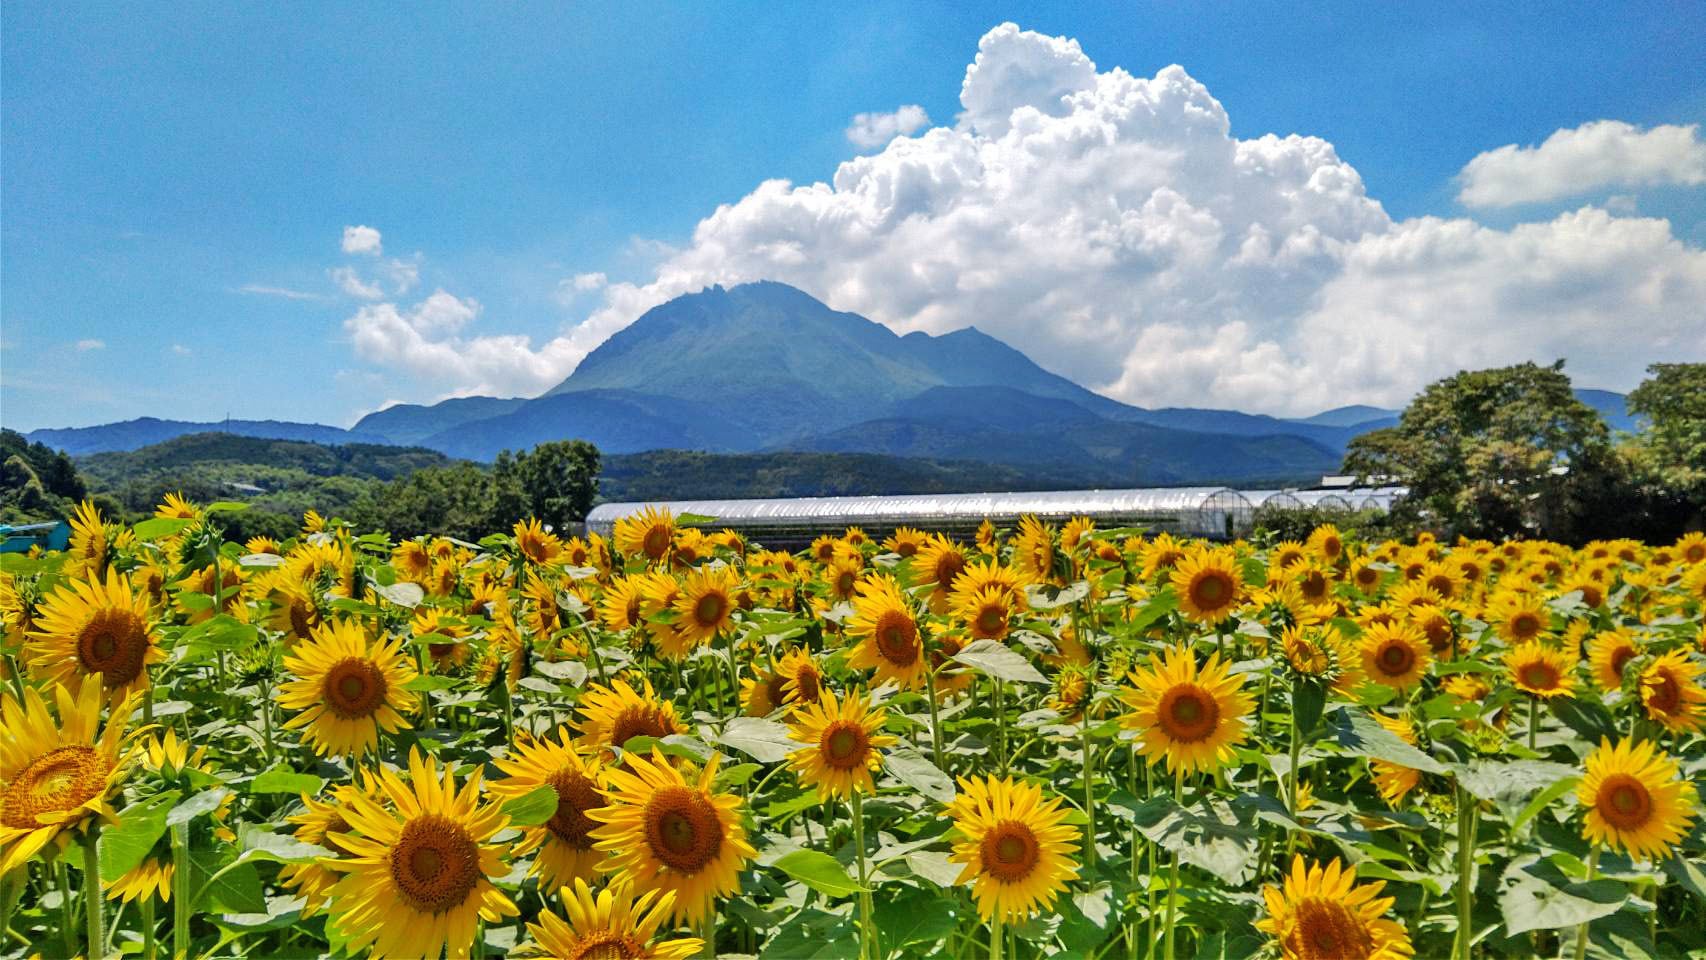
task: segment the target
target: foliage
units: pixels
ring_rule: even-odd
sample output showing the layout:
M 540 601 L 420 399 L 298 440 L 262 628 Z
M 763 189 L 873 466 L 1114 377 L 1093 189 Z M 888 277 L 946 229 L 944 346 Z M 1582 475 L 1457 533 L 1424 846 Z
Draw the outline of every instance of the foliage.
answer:
M 68 515 L 72 504 L 86 495 L 86 487 L 70 457 L 39 443 L 31 443 L 15 431 L 0 428 L 0 522 L 9 523 L 58 519 Z
M 1658 486 L 1675 493 L 1706 510 L 1706 363 L 1658 363 L 1648 367 L 1649 377 L 1627 396 L 1630 410 L 1647 421 L 1646 428 L 1630 439 L 1627 449 L 1641 471 L 1650 476 Z

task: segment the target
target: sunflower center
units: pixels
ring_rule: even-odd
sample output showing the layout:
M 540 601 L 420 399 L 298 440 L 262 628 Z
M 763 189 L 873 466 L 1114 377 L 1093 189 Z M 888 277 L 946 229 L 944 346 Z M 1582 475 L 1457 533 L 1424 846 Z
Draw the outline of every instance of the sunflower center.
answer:
M 429 814 L 412 818 L 403 827 L 389 854 L 390 873 L 401 898 L 418 912 L 440 913 L 463 904 L 481 877 L 478 846 L 463 826 L 444 816 Z
M 856 584 L 857 578 L 855 573 L 851 571 L 842 571 L 838 576 L 836 582 L 836 590 L 838 595 L 847 596 L 852 593 Z
M 370 660 L 364 657 L 347 657 L 337 662 L 328 670 L 322 683 L 322 694 L 327 708 L 342 719 L 351 720 L 369 717 L 383 704 L 387 691 L 387 682 L 382 671 Z
M 1652 710 L 1666 714 L 1673 714 L 1678 712 L 1680 706 L 1681 694 L 1680 686 L 1674 678 L 1665 674 L 1662 674 L 1646 683 L 1644 693 L 1644 704 Z
M 917 629 L 911 617 L 902 612 L 890 610 L 882 614 L 877 623 L 874 634 L 877 650 L 884 659 L 895 666 L 904 667 L 911 665 L 917 661 L 919 654 L 917 639 Z
M 1620 683 L 1625 667 L 1629 661 L 1635 657 L 1636 652 L 1632 647 L 1624 646 L 1613 652 L 1610 659 L 1611 672 L 1618 677 Z
M 984 872 L 1004 882 L 1011 883 L 1021 881 L 1029 875 L 1038 863 L 1040 850 L 1036 836 L 1029 827 L 1019 821 L 1005 820 L 999 822 L 986 833 L 979 846 Z
M 635 736 L 646 736 L 654 738 L 662 738 L 671 732 L 665 725 L 659 711 L 653 707 L 641 705 L 630 707 L 622 712 L 611 726 L 611 743 L 616 746 L 621 746 Z
M 808 703 L 818 701 L 820 697 L 820 690 L 819 675 L 814 667 L 803 666 L 797 671 L 794 681 L 797 700 Z
M 310 636 L 314 623 L 311 608 L 305 603 L 299 600 L 291 600 L 288 609 L 288 615 L 292 633 L 298 637 L 305 638 Z
M 1559 677 L 1555 669 L 1548 664 L 1542 663 L 1532 663 L 1526 665 L 1521 669 L 1520 674 L 1523 684 L 1531 688 L 1542 690 L 1549 690 L 1554 688 L 1558 685 Z
M 901 557 L 910 557 L 916 554 L 918 549 L 917 544 L 909 540 L 904 540 L 897 543 L 895 547 L 895 553 Z
M 682 786 L 664 788 L 657 791 L 647 803 L 644 812 L 646 839 L 653 854 L 668 867 L 689 874 L 702 870 L 719 855 L 725 832 L 715 807 L 702 792 Z
M 558 802 L 556 812 L 546 823 L 547 829 L 555 836 L 576 849 L 587 850 L 593 846 L 588 834 L 596 825 L 584 812 L 605 805 L 591 779 L 573 770 L 565 769 L 559 771 L 546 781 L 557 792 Z
M 1596 806 L 1600 815 L 1615 828 L 1626 831 L 1639 829 L 1649 821 L 1652 813 L 1651 797 L 1645 785 L 1637 778 L 1629 774 L 1615 774 L 1606 778 L 1599 787 Z
M 109 765 L 106 759 L 92 747 L 79 745 L 57 747 L 33 760 L 13 777 L 0 795 L 0 824 L 20 830 L 33 830 L 43 825 L 37 821 L 37 814 L 69 813 L 96 796 L 105 788 Z
M 645 945 L 629 935 L 606 929 L 591 932 L 577 942 L 568 960 L 637 960 L 647 955 Z
M 1327 595 L 1328 583 L 1324 574 L 1318 571 L 1312 571 L 1300 581 L 1301 592 L 1308 598 L 1312 600 L 1319 600 Z
M 869 747 L 865 730 L 858 724 L 843 721 L 827 728 L 820 738 L 819 747 L 824 763 L 837 770 L 852 770 L 862 765 L 867 758 Z
M 954 582 L 963 572 L 965 565 L 964 559 L 956 553 L 949 553 L 941 556 L 936 563 L 935 576 L 938 586 L 945 589 L 951 589 Z
M 719 624 L 727 608 L 727 602 L 720 594 L 712 593 L 704 596 L 699 599 L 694 609 L 694 616 L 698 623 L 704 626 Z
M 1380 652 L 1377 658 L 1377 663 L 1381 670 L 1390 676 L 1400 676 L 1408 673 L 1414 665 L 1416 657 L 1414 652 L 1406 644 L 1392 643 L 1385 646 Z
M 1295 925 L 1286 940 L 1287 953 L 1292 956 L 1322 960 L 1368 956 L 1374 951 L 1375 943 L 1366 923 L 1341 902 L 1323 897 L 1310 896 L 1300 900 L 1294 911 Z
M 642 542 L 642 550 L 649 557 L 655 559 L 662 557 L 669 547 L 671 538 L 669 529 L 662 526 L 652 526 L 646 533 Z
M 981 609 L 976 618 L 975 622 L 978 633 L 985 636 L 991 636 L 1001 633 L 1006 626 L 1006 613 L 1005 608 L 999 605 L 989 605 Z
M 82 671 L 87 674 L 101 673 L 104 687 L 115 688 L 129 684 L 142 674 L 148 645 L 145 623 L 132 611 L 120 608 L 102 608 L 94 612 L 78 636 L 77 655 Z
M 1511 632 L 1520 639 L 1529 639 L 1539 634 L 1539 622 L 1537 617 L 1531 613 L 1524 612 L 1516 615 L 1511 622 Z
M 1219 572 L 1209 572 L 1200 577 L 1191 587 L 1192 600 L 1200 607 L 1214 608 L 1225 602 L 1232 592 L 1230 580 Z
M 1191 684 L 1179 684 L 1168 690 L 1161 700 L 1157 713 L 1160 726 L 1170 739 L 1183 742 L 1198 742 L 1208 737 L 1216 730 L 1220 717 L 1220 707 L 1210 692 Z

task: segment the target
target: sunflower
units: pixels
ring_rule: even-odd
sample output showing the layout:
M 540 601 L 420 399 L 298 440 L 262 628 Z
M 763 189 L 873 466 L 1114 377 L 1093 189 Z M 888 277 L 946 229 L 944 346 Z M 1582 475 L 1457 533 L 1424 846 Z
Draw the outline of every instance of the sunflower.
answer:
M 1624 683 L 1624 669 L 1629 663 L 1640 655 L 1640 646 L 1630 634 L 1621 630 L 1612 630 L 1596 634 L 1588 644 L 1588 659 L 1595 682 L 1606 692 L 1618 691 Z
M 973 640 L 1004 641 L 1023 607 L 1022 600 L 998 586 L 990 586 L 979 591 L 958 593 L 955 597 L 952 609 L 953 616 L 965 625 Z
M 1348 579 L 1362 594 L 1371 595 L 1377 592 L 1384 576 L 1384 571 L 1372 562 L 1366 561 L 1355 561 L 1350 568 Z
M 378 781 L 363 771 L 359 787 L 356 783 L 338 785 L 331 788 L 333 798 L 328 802 L 302 795 L 303 811 L 288 818 L 295 826 L 293 837 L 302 842 L 335 849 L 335 836 L 349 832 L 350 827 L 343 814 L 353 807 L 355 794 L 363 794 L 371 800 L 377 800 Z M 303 918 L 311 917 L 325 906 L 329 892 L 342 875 L 324 864 L 324 860 L 312 860 L 307 862 L 287 864 L 280 868 L 279 883 L 304 899 Z
M 1674 733 L 1685 733 L 1698 730 L 1706 720 L 1706 691 L 1697 680 L 1704 670 L 1681 650 L 1675 650 L 1655 659 L 1642 671 L 1639 681 L 1641 701 L 1649 718 Z
M 96 684 L 85 684 L 74 692 L 61 685 L 52 688 L 56 711 L 51 712 L 39 691 L 25 686 L 21 703 L 8 693 L 0 698 L 0 876 L 13 872 L 52 842 L 62 851 L 70 842 L 70 832 L 82 832 L 92 816 L 117 823 L 117 815 L 109 800 L 118 793 L 136 751 L 128 744 L 125 725 L 115 720 L 132 712 L 129 701 L 116 706 L 105 728 L 101 730 L 102 688 Z
M 1696 792 L 1692 783 L 1680 777 L 1677 761 L 1659 750 L 1653 740 L 1636 743 L 1625 738 L 1615 746 L 1602 737 L 1601 745 L 1585 759 L 1585 775 L 1577 789 L 1577 800 L 1587 810 L 1582 834 L 1587 840 L 1625 851 L 1639 859 L 1665 859 L 1690 828 Z
M 739 892 L 739 874 L 758 853 L 748 842 L 742 816 L 743 801 L 738 796 L 719 793 L 713 787 L 722 755 L 714 753 L 694 783 L 689 781 L 655 749 L 650 760 L 634 754 L 628 758 L 628 767 L 608 770 L 604 794 L 608 804 L 587 814 L 600 825 L 591 832 L 597 849 L 610 855 L 600 868 L 643 889 L 674 892 L 676 899 L 670 914 L 675 921 L 698 922 L 712 911 L 714 898 Z
M 1148 757 L 1152 766 L 1165 758 L 1170 770 L 1180 777 L 1191 771 L 1213 771 L 1233 759 L 1233 746 L 1247 737 L 1246 718 L 1254 706 L 1251 697 L 1242 690 L 1243 675 L 1234 676 L 1216 653 L 1200 669 L 1189 646 L 1181 645 L 1167 650 L 1147 668 L 1133 671 L 1134 687 L 1121 695 L 1132 711 L 1121 719 L 1122 725 L 1139 730 L 1140 754 Z
M 422 606 L 417 608 L 410 625 L 411 633 L 414 638 L 434 638 L 426 646 L 436 672 L 447 672 L 465 666 L 473 656 L 472 646 L 466 641 L 469 631 L 467 626 L 439 608 Z
M 926 535 L 921 531 L 914 528 L 902 526 L 895 529 L 890 537 L 884 540 L 882 545 L 885 550 L 901 557 L 910 557 L 916 554 L 927 541 Z
M 1063 553 L 1071 554 L 1075 552 L 1081 544 L 1086 543 L 1096 530 L 1095 522 L 1087 516 L 1073 516 L 1062 526 L 1060 536 L 1060 547 Z
M 1387 804 L 1395 808 L 1400 805 L 1404 797 L 1420 783 L 1420 771 L 1392 762 L 1381 760 L 1371 760 L 1370 764 L 1376 789 Z M 1417 746 L 1417 738 L 1414 727 L 1408 719 L 1388 717 L 1380 714 L 1374 714 L 1376 721 L 1384 728 L 1410 746 Z
M 740 699 L 747 716 L 766 717 L 784 705 L 786 679 L 779 674 L 754 667 L 755 677 L 741 677 L 741 692 Z
M 1285 540 L 1277 543 L 1272 547 L 1269 553 L 1270 568 L 1276 571 L 1282 571 L 1297 563 L 1302 562 L 1308 558 L 1309 553 L 1302 542 L 1294 540 Z
M 1295 856 L 1282 888 L 1267 884 L 1262 890 L 1268 914 L 1254 926 L 1271 937 L 1282 960 L 1398 960 L 1414 955 L 1409 935 L 1401 923 L 1382 918 L 1393 907 L 1394 897 L 1379 897 L 1385 885 L 1382 880 L 1356 885 L 1356 867 L 1343 867 L 1337 858 L 1325 865 L 1307 865 L 1301 856 Z
M 624 680 L 615 680 L 611 686 L 595 684 L 585 693 L 577 706 L 582 716 L 577 726 L 582 745 L 588 748 L 619 748 L 633 737 L 642 735 L 658 739 L 687 731 L 677 717 L 675 704 L 657 698 L 649 681 L 643 681 L 643 692 L 637 692 Z
M 1504 659 L 1507 672 L 1513 685 L 1520 691 L 1545 699 L 1573 695 L 1576 661 L 1565 652 L 1531 642 L 1518 645 L 1506 653 Z
M 184 519 L 194 520 L 200 518 L 200 510 L 184 498 L 180 492 L 169 492 L 164 495 L 162 503 L 157 506 L 154 512 L 154 517 L 159 518 Z
M 881 768 L 882 759 L 878 748 L 895 744 L 896 737 L 879 733 L 886 719 L 886 710 L 872 707 L 863 693 L 853 692 L 839 702 L 833 692 L 826 690 L 819 701 L 804 704 L 794 711 L 789 735 L 792 740 L 809 745 L 788 755 L 788 766 L 796 772 L 802 784 L 816 787 L 820 800 L 850 797 L 854 792 L 869 793 L 875 791 L 871 773 Z
M 688 574 L 672 607 L 678 615 L 674 625 L 675 630 L 688 649 L 707 644 L 733 625 L 733 614 L 737 605 L 734 596 L 739 587 L 739 581 L 731 568 L 724 566 L 710 569 L 700 568 Z
M 1223 620 L 1239 602 L 1242 586 L 1239 570 L 1231 551 L 1202 549 L 1189 553 L 1178 563 L 1171 575 L 1171 583 L 1179 598 L 1179 609 L 1189 619 L 1197 623 L 1213 624 Z
M 169 729 L 163 736 L 152 736 L 140 753 L 140 773 L 153 780 L 140 794 L 157 793 L 174 788 L 187 795 L 209 780 L 213 771 L 206 762 L 207 747 L 201 746 L 191 753 L 186 743 L 178 739 L 175 732 Z M 170 857 L 169 843 L 163 837 L 157 840 L 138 864 L 116 879 L 102 883 L 108 898 L 126 903 L 146 897 L 155 897 L 170 902 L 175 865 Z M 235 842 L 236 834 L 224 823 L 231 810 L 234 795 L 227 793 L 213 812 L 214 836 L 224 843 Z
M 1315 560 L 1311 559 L 1295 565 L 1286 571 L 1284 575 L 1296 583 L 1305 600 L 1311 604 L 1322 604 L 1331 600 L 1331 590 L 1333 585 L 1332 571 Z
M 979 551 L 984 554 L 993 555 L 998 552 L 1000 544 L 997 529 L 991 519 L 985 517 L 978 526 L 974 536 L 974 541 Z
M 1154 540 L 1143 546 L 1143 570 L 1142 575 L 1145 580 L 1152 580 L 1159 574 L 1169 571 L 1187 555 L 1186 545 L 1166 533 L 1160 533 Z
M 175 584 L 176 590 L 172 606 L 192 625 L 212 619 L 218 612 L 243 620 L 248 620 L 248 609 L 242 602 L 241 589 L 246 581 L 241 567 L 224 563 L 219 569 L 219 589 L 215 589 L 215 568 L 211 565 L 192 572 Z M 217 604 L 213 597 L 217 593 Z
M 29 637 L 25 653 L 33 672 L 45 681 L 75 688 L 90 678 L 99 677 L 99 685 L 118 697 L 149 685 L 148 666 L 166 659 L 149 618 L 147 595 L 134 592 L 130 578 L 109 568 L 104 579 L 77 580 L 56 589 L 42 604 L 36 615 L 36 629 Z
M 996 919 L 1017 923 L 1052 905 L 1059 894 L 1077 877 L 1078 868 L 1071 858 L 1077 847 L 1078 829 L 1067 824 L 1059 796 L 1045 801 L 1040 787 L 1034 784 L 984 777 L 958 780 L 962 791 L 946 808 L 961 839 L 954 843 L 949 861 L 965 865 L 955 884 L 972 883 L 979 914 L 987 923 Z
M 941 534 L 933 534 L 912 559 L 911 568 L 913 583 L 922 586 L 932 586 L 931 605 L 934 612 L 939 614 L 947 612 L 955 583 L 967 567 L 967 557 L 959 545 Z
M 267 620 L 268 626 L 284 634 L 289 642 L 308 638 L 314 629 L 324 623 L 324 617 L 315 602 L 313 593 L 308 586 L 288 576 L 273 579 L 266 598 L 272 603 L 272 611 Z
M 669 551 L 674 539 L 675 522 L 671 513 L 665 508 L 659 508 L 648 505 L 639 513 L 619 519 L 616 523 L 614 533 L 615 546 L 622 553 L 631 557 L 643 557 L 650 563 L 660 562 Z
M 302 711 L 284 724 L 285 729 L 304 728 L 303 739 L 318 755 L 361 756 L 376 751 L 379 730 L 391 733 L 411 727 L 403 715 L 416 709 L 416 695 L 403 687 L 417 675 L 413 664 L 402 652 L 400 639 L 374 640 L 358 622 L 343 620 L 323 624 L 282 659 L 284 668 L 297 678 L 280 684 L 275 697 L 285 709 Z
M 1022 586 L 1022 579 L 1015 569 L 1001 564 L 992 558 L 981 561 L 972 561 L 955 581 L 952 600 L 956 601 L 965 595 L 977 592 L 986 588 L 997 588 L 1018 603 L 1023 604 L 1026 596 Z
M 538 923 L 526 924 L 536 946 L 548 956 L 568 960 L 623 960 L 640 957 L 649 960 L 679 960 L 697 955 L 705 944 L 698 938 L 683 938 L 658 941 L 654 939 L 672 911 L 675 895 L 670 891 L 649 891 L 635 898 L 630 883 L 618 881 L 595 894 L 584 880 L 577 878 L 572 889 L 565 885 L 559 890 L 567 912 L 567 921 L 550 911 L 542 912 Z
M 775 672 L 783 678 L 783 702 L 787 704 L 809 703 L 816 702 L 822 694 L 823 686 L 822 670 L 807 650 L 795 648 L 788 650 L 777 663 Z
M 75 509 L 69 521 L 72 533 L 69 542 L 69 549 L 73 562 L 68 571 L 93 579 L 99 578 L 106 573 L 108 556 L 112 538 L 98 509 L 91 500 L 84 499 Z
M 510 871 L 491 839 L 506 826 L 508 818 L 493 804 L 481 803 L 478 769 L 458 790 L 453 771 L 414 749 L 410 752 L 408 785 L 392 769 L 377 774 L 386 805 L 358 793 L 342 813 L 351 830 L 328 837 L 349 856 L 323 862 L 345 875 L 328 891 L 330 922 L 347 941 L 350 952 L 370 952 L 375 957 L 420 957 L 465 954 L 472 944 L 481 920 L 495 923 L 520 911 L 491 881 Z
M 1324 524 L 1314 529 L 1304 543 L 1307 548 L 1328 565 L 1336 564 L 1343 555 L 1344 551 L 1343 536 L 1334 524 Z
M 1361 637 L 1360 649 L 1363 671 L 1368 679 L 1402 691 L 1418 683 L 1428 667 L 1431 659 L 1430 648 L 1425 635 L 1418 627 L 1407 623 L 1372 624 Z
M 598 604 L 598 616 L 607 629 L 620 634 L 641 623 L 646 581 L 643 577 L 622 577 L 613 581 L 605 588 Z
M 1579 591 L 1584 605 L 1590 608 L 1599 608 L 1605 603 L 1606 591 L 1604 585 L 1588 576 L 1579 573 L 1560 585 L 1557 592 L 1560 596 Z
M 1498 635 L 1510 643 L 1523 643 L 1537 639 L 1550 628 L 1550 616 L 1542 600 L 1537 594 L 1524 592 L 1503 592 L 1488 605 L 1487 618 L 1495 625 Z
M 1706 562 L 1706 533 L 1699 531 L 1694 531 L 1684 535 L 1676 541 L 1673 548 L 1675 553 L 1684 563 L 1692 565 Z
M 1054 579 L 1054 529 L 1040 522 L 1035 516 L 1027 515 L 1020 518 L 1018 532 L 1014 539 L 1011 562 L 1021 576 L 1031 583 L 1048 583 Z
M 393 551 L 391 557 L 391 564 L 396 573 L 404 579 L 414 582 L 424 582 L 432 571 L 433 559 L 426 544 L 421 539 L 411 539 L 402 541 Z
M 847 635 L 860 640 L 848 656 L 847 666 L 852 669 L 874 669 L 876 683 L 893 683 L 904 690 L 912 690 L 924 685 L 926 666 L 919 628 L 910 604 L 892 577 L 879 574 L 860 582 L 854 604 L 854 615 L 847 623 Z
M 603 765 L 597 758 L 583 758 L 573 744 L 573 733 L 566 727 L 559 727 L 555 739 L 535 739 L 518 743 L 510 757 L 493 759 L 493 763 L 507 777 L 490 783 L 491 793 L 505 799 L 521 797 L 543 785 L 552 786 L 558 800 L 555 814 L 542 825 L 523 828 L 523 837 L 512 853 L 517 857 L 540 850 L 529 872 L 554 887 L 594 877 L 602 855 L 594 851 L 590 831 L 597 825 L 586 816 L 588 811 L 604 804 L 599 792 L 603 779 Z
M 838 550 L 834 558 L 825 565 L 821 573 L 821 578 L 829 587 L 830 598 L 837 601 L 850 601 L 854 597 L 864 564 L 863 557 L 856 552 Z

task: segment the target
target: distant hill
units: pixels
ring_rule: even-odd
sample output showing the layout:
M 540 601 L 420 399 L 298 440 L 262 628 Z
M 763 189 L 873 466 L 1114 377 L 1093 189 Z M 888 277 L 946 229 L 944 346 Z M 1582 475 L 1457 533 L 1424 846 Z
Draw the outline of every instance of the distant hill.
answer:
M 1291 419 L 1294 423 L 1334 427 L 1356 427 L 1376 421 L 1396 421 L 1402 411 L 1363 405 L 1349 405 L 1328 410 L 1310 417 Z
M 365 416 L 353 426 L 352 432 L 383 437 L 391 443 L 408 445 L 419 443 L 434 435 L 468 422 L 505 415 L 526 403 L 528 398 L 512 398 L 469 397 L 450 399 L 433 405 L 397 404 Z
M 191 422 L 142 417 L 133 420 L 80 428 L 46 428 L 28 432 L 28 439 L 76 456 L 103 452 L 133 450 L 189 434 L 215 432 L 238 436 L 293 440 L 327 444 L 356 443 L 388 443 L 392 440 L 385 435 L 352 431 L 320 424 L 267 420 L 230 420 L 215 422 Z
M 951 461 L 855 453 L 789 452 L 730 454 L 666 450 L 606 457 L 600 479 L 600 500 L 622 501 L 944 493 L 971 491 L 1011 491 L 1065 489 L 1096 485 L 1093 479 L 1076 470 L 1044 465 L 1028 468 L 969 461 Z
M 261 438 L 213 432 L 181 436 L 133 451 L 100 453 L 79 457 L 76 464 L 85 476 L 109 485 L 184 470 L 205 475 L 211 468 L 259 465 L 278 470 L 297 470 L 316 477 L 350 476 L 388 481 L 423 467 L 447 465 L 451 459 L 436 450 L 383 444 L 327 444 L 304 441 Z
M 1638 430 L 1638 418 L 1628 412 L 1625 395 L 1611 391 L 1578 388 L 1573 391 L 1577 398 L 1600 413 L 1610 429 L 1614 431 L 1634 432 Z

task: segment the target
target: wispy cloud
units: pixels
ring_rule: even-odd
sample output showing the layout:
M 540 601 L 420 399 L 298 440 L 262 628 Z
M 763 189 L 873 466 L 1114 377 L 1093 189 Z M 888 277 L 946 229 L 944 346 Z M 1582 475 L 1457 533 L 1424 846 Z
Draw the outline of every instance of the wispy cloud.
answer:
M 77 340 L 74 348 L 80 352 L 85 352 L 104 349 L 107 346 L 103 340 L 91 338 Z
M 326 299 L 323 295 L 289 288 L 267 285 L 250 283 L 237 288 L 236 292 L 251 295 L 268 296 L 303 301 L 318 301 Z
M 341 246 L 344 253 L 362 255 L 379 256 L 382 252 L 382 235 L 378 229 L 362 225 L 344 226 Z

